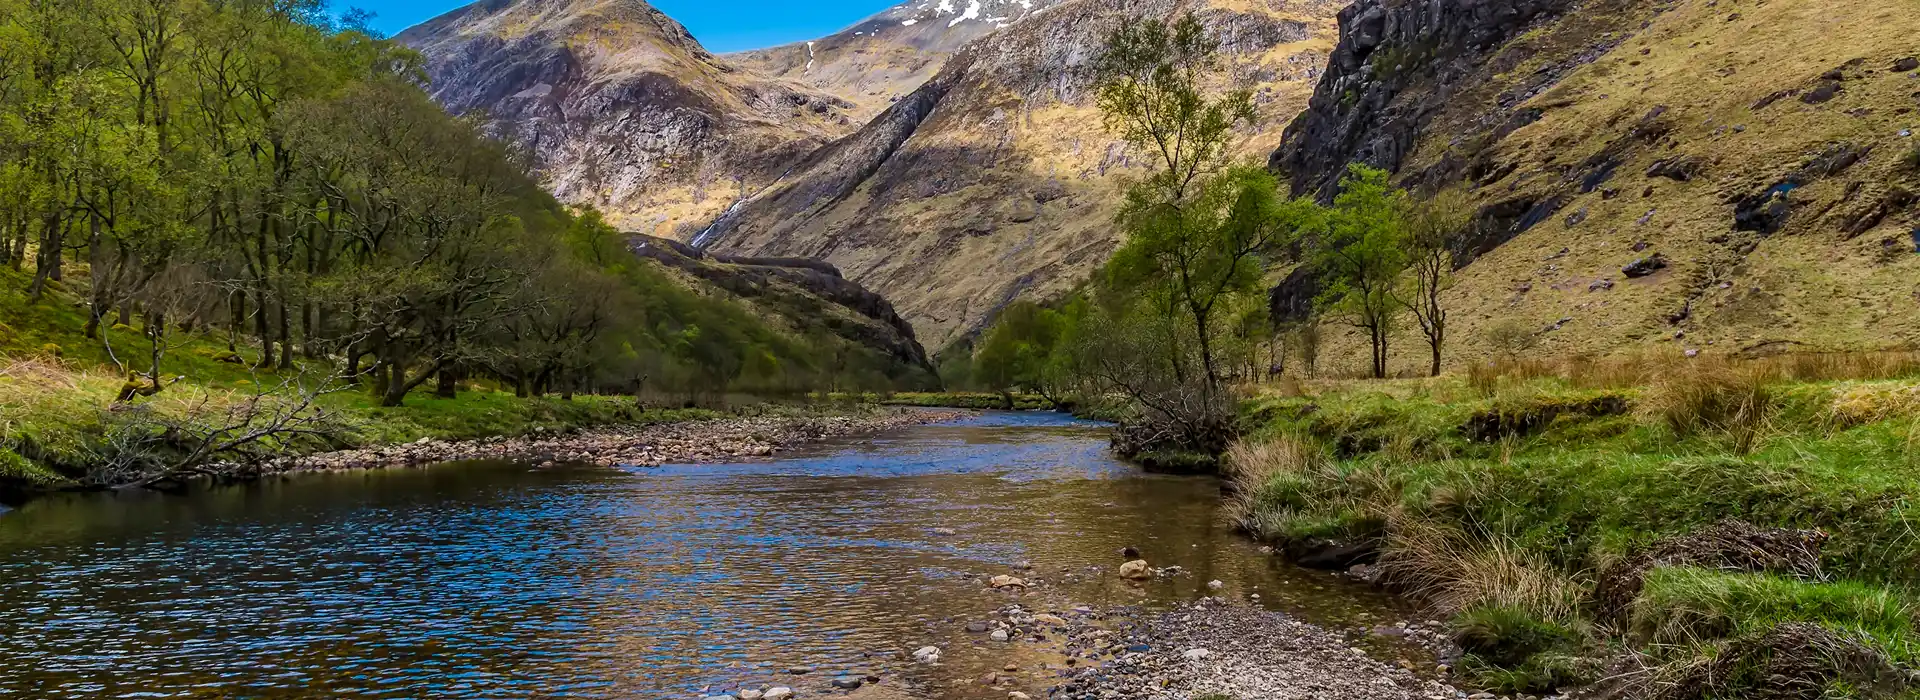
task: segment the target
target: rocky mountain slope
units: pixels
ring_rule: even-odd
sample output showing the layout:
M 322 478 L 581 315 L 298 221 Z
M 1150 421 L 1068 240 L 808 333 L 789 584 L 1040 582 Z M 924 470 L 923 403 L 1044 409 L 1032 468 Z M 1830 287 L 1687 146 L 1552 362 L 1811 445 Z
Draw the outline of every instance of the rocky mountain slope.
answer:
M 1265 126 L 1243 134 L 1242 153 L 1260 159 L 1277 145 L 1281 125 L 1303 107 L 1334 39 L 1332 19 L 1343 3 L 1330 0 L 1070 0 L 980 37 L 957 51 L 931 79 L 893 103 L 860 130 L 810 155 L 773 186 L 752 196 L 695 239 L 696 244 L 726 253 L 810 257 L 829 260 L 853 279 L 885 295 L 915 327 L 922 342 L 936 349 L 981 327 L 1001 306 L 1022 295 L 1042 298 L 1065 291 L 1102 263 L 1118 243 L 1111 218 L 1123 178 L 1145 164 L 1104 130 L 1092 100 L 1089 61 L 1107 34 L 1121 22 L 1194 10 L 1220 41 L 1231 69 L 1222 84 L 1254 88 Z
M 1665 349 L 1765 351 L 1876 347 L 1920 343 L 1920 53 L 1920 4 L 1897 0 L 1361 0 L 1341 14 L 1340 40 L 1307 110 L 1292 124 L 1270 163 L 1301 191 L 1326 195 L 1348 161 L 1358 160 L 1390 169 L 1409 187 L 1462 191 L 1478 213 L 1478 225 L 1456 252 L 1461 280 L 1448 299 L 1456 318 L 1454 362 L 1467 362 L 1491 353 L 1488 329 L 1501 318 L 1517 317 L 1539 332 L 1545 355 Z M 1311 271 L 1300 271 L 1275 290 L 1276 313 L 1294 315 L 1313 294 Z
M 1040 13 L 1062 0 L 908 0 L 829 36 L 815 40 L 726 55 L 723 59 L 760 74 L 788 79 L 853 101 L 856 120 L 863 123 L 932 77 L 956 50 L 985 34 Z
M 563 201 L 595 205 L 624 227 L 644 232 L 669 232 L 690 222 L 709 220 L 742 194 L 762 188 L 808 152 L 855 127 L 852 102 L 790 82 L 746 72 L 708 53 L 675 21 L 640 0 L 483 0 L 406 30 L 395 38 L 422 53 L 434 96 L 455 113 L 483 111 L 498 127 L 530 148 L 549 188 Z

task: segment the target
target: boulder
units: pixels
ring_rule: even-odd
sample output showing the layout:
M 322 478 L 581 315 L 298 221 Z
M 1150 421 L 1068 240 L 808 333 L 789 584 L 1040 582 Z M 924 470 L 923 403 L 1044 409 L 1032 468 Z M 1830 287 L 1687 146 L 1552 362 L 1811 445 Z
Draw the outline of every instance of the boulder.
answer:
M 1146 579 L 1152 576 L 1148 563 L 1142 559 L 1136 559 L 1127 562 L 1120 567 L 1118 572 L 1120 577 L 1135 580 Z
M 1659 270 L 1667 267 L 1667 261 L 1661 254 L 1657 253 L 1649 256 L 1635 260 L 1620 269 L 1627 278 L 1642 278 L 1653 274 Z

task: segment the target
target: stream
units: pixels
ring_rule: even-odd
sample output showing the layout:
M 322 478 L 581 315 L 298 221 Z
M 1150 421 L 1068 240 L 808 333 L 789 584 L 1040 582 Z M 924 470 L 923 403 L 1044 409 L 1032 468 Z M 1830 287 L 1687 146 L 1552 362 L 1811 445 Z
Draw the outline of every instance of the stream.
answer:
M 763 461 L 628 469 L 473 462 L 419 468 L 293 475 L 172 495 L 147 492 L 61 494 L 0 515 L 0 697 L 696 698 L 743 684 L 817 687 L 846 669 L 881 675 L 889 688 L 947 688 L 1004 663 L 991 644 L 959 627 L 1007 603 L 1165 606 L 1211 594 L 1250 599 L 1333 628 L 1362 628 L 1404 614 L 1391 599 L 1336 577 L 1294 568 L 1235 534 L 1220 512 L 1219 483 L 1213 479 L 1149 475 L 1108 455 L 1105 425 L 1053 414 L 993 412 L 962 420 L 825 443 Z M 1176 564 L 1187 572 L 1136 585 L 1112 575 L 1124 546 L 1138 547 L 1157 568 Z M 1008 573 L 1046 580 L 1046 586 L 1024 593 L 992 590 L 980 578 Z M 915 665 L 903 654 L 925 644 L 951 649 L 938 668 Z

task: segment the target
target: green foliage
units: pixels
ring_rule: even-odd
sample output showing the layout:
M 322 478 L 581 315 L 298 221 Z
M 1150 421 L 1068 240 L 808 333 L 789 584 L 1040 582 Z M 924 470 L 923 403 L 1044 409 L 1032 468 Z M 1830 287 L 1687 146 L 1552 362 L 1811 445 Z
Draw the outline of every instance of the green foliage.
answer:
M 1371 368 L 1374 378 L 1386 377 L 1389 339 L 1398 306 L 1393 293 L 1410 261 L 1406 195 L 1389 184 L 1387 172 L 1353 163 L 1336 196 L 1327 232 L 1316 247 L 1315 265 L 1324 276 L 1325 288 L 1318 301 L 1327 312 L 1352 318 L 1354 324 L 1368 331 L 1372 353 Z
M 1060 396 L 1067 359 L 1061 342 L 1071 321 L 1069 314 L 1045 308 L 1031 302 L 1016 301 L 1002 310 L 975 353 L 971 377 L 979 386 L 996 391 L 1022 390 L 1048 396 Z

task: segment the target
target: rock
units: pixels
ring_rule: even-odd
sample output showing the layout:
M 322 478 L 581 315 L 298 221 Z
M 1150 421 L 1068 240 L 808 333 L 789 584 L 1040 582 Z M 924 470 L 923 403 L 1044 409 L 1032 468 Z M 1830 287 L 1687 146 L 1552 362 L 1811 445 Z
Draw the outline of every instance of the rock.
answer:
M 1223 582 L 1218 580 L 1212 580 L 1207 583 L 1207 587 L 1211 590 L 1218 590 L 1224 587 Z
M 970 633 L 983 633 L 988 631 L 991 627 L 990 623 L 983 621 L 969 622 L 965 627 L 965 630 Z
M 940 651 L 937 647 L 931 646 L 925 646 L 914 651 L 912 655 L 915 660 L 921 663 L 934 663 L 938 661 L 940 657 Z
M 1127 562 L 1120 567 L 1118 573 L 1121 578 L 1137 580 L 1152 578 L 1148 563 L 1140 558 Z
M 810 673 L 814 671 L 814 667 L 804 666 L 798 666 L 787 669 L 787 673 L 795 675 L 802 675 Z
M 1003 629 L 995 629 L 989 634 L 989 638 L 993 641 L 1000 642 L 1004 642 L 1009 640 L 1010 636 L 1007 630 Z
M 762 691 L 756 690 L 742 690 L 738 692 L 739 700 L 763 700 L 763 695 Z
M 932 531 L 933 534 L 943 536 L 951 536 L 957 534 L 954 529 L 941 527 L 942 528 L 934 528 Z
M 1017 691 L 1011 691 L 1008 695 L 1008 700 L 1030 700 L 1030 696 L 1025 693 Z
M 1920 68 L 1920 58 L 1912 57 L 1907 57 L 1896 60 L 1893 64 L 1891 70 L 1897 73 L 1909 72 Z
M 1591 283 L 1588 288 L 1588 292 L 1606 290 L 1610 290 L 1615 286 L 1613 281 L 1609 279 L 1600 279 Z
M 1663 177 L 1676 181 L 1683 182 L 1690 181 L 1700 170 L 1702 166 L 1701 158 L 1690 156 L 1663 159 L 1655 162 L 1646 173 L 1646 177 Z
M 1063 627 L 1067 625 L 1067 621 L 1057 616 L 1043 613 L 1033 616 L 1033 620 L 1037 623 L 1044 624 L 1056 627 Z
M 1034 565 L 1030 562 L 1026 561 L 1020 561 L 1014 563 L 1011 568 L 1024 571 L 1033 569 Z
M 1659 270 L 1667 267 L 1667 261 L 1659 252 L 1652 255 L 1637 259 L 1620 269 L 1627 278 L 1642 278 L 1653 274 Z
M 735 700 L 734 696 L 723 694 L 721 695 L 713 695 L 703 696 L 703 700 Z
M 765 691 L 761 698 L 764 700 L 787 700 L 794 696 L 794 692 L 791 688 L 785 687 L 773 687 Z
M 842 676 L 834 678 L 831 682 L 832 687 L 837 689 L 848 690 L 858 689 L 863 683 L 863 678 L 852 676 Z
M 1819 85 L 1805 93 L 1800 98 L 1803 103 L 1810 104 L 1820 104 L 1832 100 L 1840 90 L 1840 82 L 1832 80 L 1824 80 Z
M 989 584 L 992 588 L 1025 587 L 1029 584 L 1022 579 L 1009 575 L 996 575 L 990 579 Z
M 1211 654 L 1210 650 L 1203 648 L 1194 648 L 1183 652 L 1182 657 L 1189 661 L 1197 661 L 1209 657 Z

